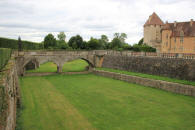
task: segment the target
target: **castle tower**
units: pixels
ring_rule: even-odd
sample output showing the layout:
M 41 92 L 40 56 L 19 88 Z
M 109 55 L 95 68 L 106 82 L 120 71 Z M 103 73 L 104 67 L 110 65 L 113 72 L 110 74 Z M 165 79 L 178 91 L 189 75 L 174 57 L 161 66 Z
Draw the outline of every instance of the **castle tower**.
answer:
M 150 16 L 149 17 L 149 18 L 144 25 L 144 43 L 145 43 L 150 46 L 156 48 L 157 52 L 160 52 L 161 48 L 161 30 L 164 24 L 163 22 L 155 12 Z

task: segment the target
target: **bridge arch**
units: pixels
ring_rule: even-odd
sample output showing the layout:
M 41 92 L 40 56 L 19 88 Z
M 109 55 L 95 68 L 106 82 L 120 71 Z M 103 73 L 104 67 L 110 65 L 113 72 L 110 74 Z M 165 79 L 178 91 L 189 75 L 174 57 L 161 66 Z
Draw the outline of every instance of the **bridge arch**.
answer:
M 20 75 L 24 75 L 26 73 L 26 69 L 27 71 L 29 67 L 28 65 L 34 66 L 29 68 L 31 68 L 36 69 L 40 67 L 40 65 L 48 62 L 51 62 L 57 65 L 56 66 L 57 68 L 56 69 L 58 72 L 60 62 L 59 64 L 59 62 L 60 60 L 55 58 L 54 56 L 54 58 L 48 57 L 34 57 L 30 58 L 27 58 L 25 59 L 23 64 L 22 67 L 22 74 Z
M 101 66 L 102 61 L 103 57 L 106 53 L 101 52 L 97 51 L 30 51 L 24 52 L 26 51 L 18 53 L 17 59 L 18 73 L 19 74 L 21 75 L 25 73 L 25 66 L 28 64 L 34 65 L 35 69 L 37 66 L 38 68 L 40 64 L 47 62 L 52 62 L 56 64 L 58 69 L 58 72 L 62 72 L 62 68 L 64 63 L 70 61 L 77 60 L 75 59 L 80 59 L 84 60 L 88 63 L 90 68 Z

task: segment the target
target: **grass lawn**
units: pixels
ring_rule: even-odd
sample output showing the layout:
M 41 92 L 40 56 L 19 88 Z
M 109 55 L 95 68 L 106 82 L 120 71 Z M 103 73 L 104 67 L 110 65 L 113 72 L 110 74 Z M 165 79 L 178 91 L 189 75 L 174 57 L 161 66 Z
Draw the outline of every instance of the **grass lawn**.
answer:
M 74 72 L 85 71 L 85 70 L 88 65 L 89 64 L 85 61 L 80 59 L 78 60 L 77 60 L 65 63 L 63 66 L 63 72 Z M 57 65 L 52 62 L 46 62 L 48 63 L 41 64 L 40 67 L 34 70 L 29 70 L 26 72 L 57 72 Z
M 18 128 L 25 130 L 91 130 L 95 129 L 104 130 L 128 130 L 132 129 L 141 130 L 146 129 L 151 130 L 155 129 L 162 130 L 172 129 L 179 130 L 195 130 L 195 98 L 171 93 L 153 88 L 132 84 L 109 78 L 97 76 L 90 74 L 85 75 L 56 75 L 41 77 L 24 77 L 20 78 L 20 82 L 22 98 L 22 104 L 23 108 L 21 111 L 21 115 L 18 119 Z
M 183 84 L 195 86 L 195 82 L 193 81 L 182 80 L 166 77 L 161 76 L 146 74 L 134 72 L 125 71 L 121 70 L 106 68 L 96 68 L 96 70 L 102 70 L 112 72 L 124 74 L 135 76 L 146 78 L 154 79 L 157 80 L 161 80 L 171 82 Z

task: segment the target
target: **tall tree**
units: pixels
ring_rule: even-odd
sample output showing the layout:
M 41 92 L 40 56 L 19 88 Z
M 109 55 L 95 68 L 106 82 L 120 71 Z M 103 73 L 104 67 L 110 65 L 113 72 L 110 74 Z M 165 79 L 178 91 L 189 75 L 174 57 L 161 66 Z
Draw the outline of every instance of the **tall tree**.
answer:
M 58 37 L 57 44 L 58 48 L 63 49 L 67 49 L 68 47 L 68 45 L 65 40 L 66 38 L 66 36 L 64 32 L 60 32 L 57 36 Z
M 140 41 L 138 43 L 138 45 L 143 45 L 143 42 L 144 38 L 140 39 Z
M 84 45 L 83 44 L 83 40 L 81 36 L 80 35 L 76 35 L 76 36 L 71 37 L 68 43 L 70 47 L 72 47 L 74 49 L 82 49 Z
M 101 49 L 101 44 L 100 44 L 98 39 L 91 37 L 89 41 L 88 40 L 88 45 L 90 49 L 94 50 L 97 49 Z
M 114 38 L 120 39 L 119 40 L 123 43 L 125 43 L 126 37 L 127 39 L 127 34 L 125 33 L 116 33 L 114 34 Z
M 101 35 L 101 37 L 99 41 L 100 41 L 101 47 L 103 49 L 108 49 L 108 45 L 109 41 L 108 37 L 105 35 Z
M 111 42 L 111 49 L 117 49 L 122 47 L 122 43 L 120 39 L 118 38 L 114 38 Z
M 45 35 L 44 42 L 44 48 L 51 48 L 49 47 L 53 48 L 56 47 L 56 40 L 54 36 L 50 33 L 50 35 L 49 33 L 46 37 Z
M 121 33 L 120 38 L 119 38 L 123 44 L 124 42 L 125 44 L 126 37 L 127 39 L 127 34 L 125 33 Z
M 65 41 L 66 37 L 65 33 L 63 32 L 61 32 L 57 35 L 58 39 L 58 40 L 63 41 Z
M 20 36 L 18 38 L 18 51 L 22 51 L 23 50 L 22 47 L 22 42 Z

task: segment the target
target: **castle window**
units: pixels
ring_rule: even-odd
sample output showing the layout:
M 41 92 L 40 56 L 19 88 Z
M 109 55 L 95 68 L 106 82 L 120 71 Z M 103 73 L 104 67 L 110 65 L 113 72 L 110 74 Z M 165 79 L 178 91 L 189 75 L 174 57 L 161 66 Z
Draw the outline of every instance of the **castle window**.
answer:
M 168 34 L 166 34 L 166 38 L 168 39 Z
M 174 42 L 176 43 L 176 38 L 175 36 Z

